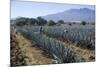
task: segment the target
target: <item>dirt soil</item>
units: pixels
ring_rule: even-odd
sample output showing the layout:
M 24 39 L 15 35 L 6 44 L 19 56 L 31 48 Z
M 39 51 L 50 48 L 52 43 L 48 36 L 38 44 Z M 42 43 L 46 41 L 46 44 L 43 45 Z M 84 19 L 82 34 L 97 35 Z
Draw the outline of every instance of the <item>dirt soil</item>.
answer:
M 39 46 L 34 46 L 37 45 L 33 42 L 32 42 L 29 40 L 25 38 L 19 33 L 16 34 L 10 35 L 12 36 L 10 37 L 14 37 L 14 41 L 17 42 L 15 44 L 11 43 L 11 58 L 13 61 L 11 61 L 11 65 L 16 65 L 14 66 L 19 65 L 17 66 L 22 65 L 36 65 L 39 64 L 37 65 L 42 64 L 50 64 L 54 63 L 53 58 L 49 53 L 44 50 L 42 50 L 42 48 L 37 47 Z M 18 58 L 14 56 L 18 56 L 21 57 L 18 53 L 19 51 L 22 56 L 21 60 L 23 57 L 23 63 L 18 61 L 20 59 L 16 59 Z M 14 49 L 18 47 L 20 49 Z M 12 56 L 13 53 L 15 55 Z M 15 52 L 14 51 L 16 51 L 16 55 Z M 17 60 L 18 62 L 19 63 L 16 62 Z M 13 40 L 12 38 L 10 39 Z M 16 58 L 13 58 L 14 57 Z

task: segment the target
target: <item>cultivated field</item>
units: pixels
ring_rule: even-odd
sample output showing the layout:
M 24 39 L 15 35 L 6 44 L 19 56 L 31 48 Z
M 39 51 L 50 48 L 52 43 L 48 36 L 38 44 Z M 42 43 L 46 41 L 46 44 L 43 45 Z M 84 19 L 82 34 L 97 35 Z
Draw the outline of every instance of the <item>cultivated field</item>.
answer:
M 71 25 L 65 24 L 61 24 L 63 25 L 47 26 L 48 25 L 43 26 L 34 26 L 30 25 L 20 26 L 15 26 L 14 29 L 16 34 L 14 35 L 17 35 L 17 39 L 20 35 L 20 39 L 19 37 L 18 42 L 20 42 L 20 47 L 21 45 L 20 49 L 24 50 L 25 54 L 31 59 L 33 58 L 35 60 L 31 60 L 31 62 L 26 62 L 26 65 L 42 64 L 65 63 L 82 62 L 86 62 L 95 61 L 95 25 L 89 24 L 85 25 L 75 24 Z M 27 41 L 26 42 L 28 41 L 27 46 L 23 46 L 23 44 L 27 44 L 23 42 Z M 24 37 L 25 39 L 23 40 L 19 40 Z M 34 51 L 38 51 L 38 53 L 34 53 Z M 44 55 L 41 54 L 41 52 L 44 52 Z M 45 61 L 43 62 L 41 62 L 41 59 Z M 37 55 L 37 57 L 41 57 L 40 58 L 36 58 Z M 31 46 L 30 44 L 31 42 Z M 35 54 L 36 56 L 34 56 Z M 42 27 L 42 30 L 41 28 Z M 30 49 L 31 48 L 33 49 Z M 36 49 L 37 48 L 39 49 Z M 31 55 L 33 56 L 30 56 Z
M 10 32 L 11 38 L 10 36 L 11 50 L 11 66 L 19 66 L 36 65 L 55 64 L 71 63 L 90 62 L 94 62 L 95 60 L 95 5 L 91 5 L 75 4 L 69 4 L 51 3 L 39 2 L 21 1 L 11 1 L 11 7 Z

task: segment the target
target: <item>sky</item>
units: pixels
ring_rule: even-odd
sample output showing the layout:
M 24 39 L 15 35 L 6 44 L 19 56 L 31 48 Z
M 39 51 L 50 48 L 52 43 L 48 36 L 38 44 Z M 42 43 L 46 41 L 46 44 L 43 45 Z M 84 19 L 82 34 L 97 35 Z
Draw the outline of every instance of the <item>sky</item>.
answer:
M 16 1 L 12 0 L 11 3 L 11 18 L 24 17 L 35 18 L 39 16 L 43 16 L 51 14 L 55 14 L 56 13 L 65 11 L 70 9 L 74 9 L 87 8 L 94 10 L 95 10 L 95 6 L 93 5 L 83 5 L 75 4 L 77 5 L 73 4 L 64 4 L 60 3 L 62 4 L 58 3 L 48 3 L 40 2 L 26 1 Z

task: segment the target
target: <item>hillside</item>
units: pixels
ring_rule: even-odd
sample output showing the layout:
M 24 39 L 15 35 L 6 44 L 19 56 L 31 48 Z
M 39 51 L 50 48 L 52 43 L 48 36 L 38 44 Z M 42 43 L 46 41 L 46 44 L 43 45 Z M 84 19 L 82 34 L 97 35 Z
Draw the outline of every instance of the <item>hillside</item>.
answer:
M 95 11 L 91 9 L 86 8 L 83 8 L 79 9 L 72 9 L 61 12 L 60 13 L 52 14 L 44 16 L 42 17 L 45 18 L 47 20 L 55 20 L 53 21 L 63 20 L 67 22 L 76 21 L 81 21 L 94 22 L 95 20 Z

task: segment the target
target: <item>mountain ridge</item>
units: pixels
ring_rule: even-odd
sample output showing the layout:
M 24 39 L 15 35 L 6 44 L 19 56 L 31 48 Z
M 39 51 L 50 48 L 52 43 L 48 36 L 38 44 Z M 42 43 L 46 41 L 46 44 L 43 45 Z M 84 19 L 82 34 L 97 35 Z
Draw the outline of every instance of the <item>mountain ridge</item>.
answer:
M 53 21 L 64 20 L 65 22 L 78 21 L 84 21 L 91 22 L 95 22 L 95 10 L 94 10 L 87 8 L 81 8 L 79 9 L 72 9 L 66 10 L 62 12 L 59 12 L 57 13 L 44 16 L 42 16 L 44 19 L 49 20 L 55 20 Z

